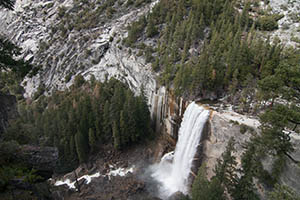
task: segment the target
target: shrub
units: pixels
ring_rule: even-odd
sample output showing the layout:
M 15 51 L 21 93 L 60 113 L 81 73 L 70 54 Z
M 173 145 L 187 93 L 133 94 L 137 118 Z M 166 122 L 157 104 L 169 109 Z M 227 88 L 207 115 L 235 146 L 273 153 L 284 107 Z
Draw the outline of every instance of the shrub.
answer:
M 72 73 L 70 73 L 66 76 L 65 77 L 65 82 L 67 83 L 71 80 L 72 76 Z
M 62 6 L 58 8 L 58 16 L 61 18 L 63 18 L 67 9 L 65 8 L 67 7 Z
M 79 88 L 81 86 L 85 83 L 85 80 L 82 75 L 78 75 L 75 77 L 74 84 L 75 88 Z
M 248 128 L 248 126 L 243 124 L 241 124 L 240 127 L 240 133 L 243 134 L 247 132 Z
M 258 19 L 257 24 L 258 28 L 263 31 L 272 31 L 278 29 L 278 24 L 275 17 L 273 16 L 263 16 Z

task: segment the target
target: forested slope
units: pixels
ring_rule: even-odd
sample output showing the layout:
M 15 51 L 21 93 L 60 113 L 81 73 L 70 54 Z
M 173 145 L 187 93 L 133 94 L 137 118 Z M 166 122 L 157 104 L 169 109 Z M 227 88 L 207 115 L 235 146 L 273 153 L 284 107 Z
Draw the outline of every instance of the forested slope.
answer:
M 279 38 L 271 39 L 262 37 L 262 32 L 270 32 L 278 29 L 277 21 L 285 16 L 261 10 L 259 1 L 213 0 L 215 1 L 199 0 L 187 1 L 181 0 L 175 1 L 161 0 L 152 12 L 130 26 L 128 37 L 123 41 L 126 46 L 140 49 L 141 54 L 145 55 L 147 60 L 152 63 L 152 69 L 160 73 L 159 78 L 160 83 L 175 91 L 176 95 L 189 99 L 219 99 L 224 96 L 226 101 L 235 105 L 237 111 L 259 113 L 261 124 L 261 134 L 254 134 L 250 141 L 246 144 L 240 165 L 236 164 L 234 140 L 230 142 L 227 150 L 223 155 L 215 169 L 216 175 L 211 181 L 205 180 L 205 172 L 200 170 L 199 175 L 202 179 L 195 182 L 192 192 L 193 199 L 222 199 L 229 195 L 234 199 L 259 199 L 254 183 L 258 181 L 270 188 L 276 187 L 271 195 L 271 199 L 279 193 L 289 193 L 285 198 L 295 199 L 295 194 L 283 186 L 276 186 L 287 159 L 298 165 L 299 161 L 290 156 L 294 149 L 291 140 L 291 134 L 299 133 L 300 115 L 300 87 L 300 54 L 299 49 L 281 42 Z M 271 174 L 265 170 L 262 163 L 266 156 L 273 156 L 275 160 Z M 150 40 L 157 41 L 153 46 L 148 41 Z
M 64 172 L 74 169 L 78 164 L 87 162 L 89 156 L 106 144 L 120 151 L 153 137 L 147 99 L 142 86 L 140 96 L 133 95 L 145 82 L 149 93 L 155 92 L 157 85 L 166 87 L 171 93 L 188 101 L 208 99 L 225 101 L 232 104 L 235 111 L 259 115 L 261 124 L 260 133 L 254 133 L 250 141 L 245 144 L 241 163 L 236 163 L 234 139 L 230 140 L 227 148 L 215 169 L 215 175 L 210 181 L 205 178 L 205 165 L 200 169 L 192 190 L 192 199 L 240 199 L 259 199 L 257 183 L 262 184 L 271 191 L 269 199 L 297 199 L 296 194 L 284 185 L 278 185 L 280 174 L 283 170 L 287 159 L 298 167 L 300 161 L 293 157 L 294 147 L 290 136 L 299 134 L 300 116 L 300 52 L 296 46 L 288 46 L 278 38 L 264 37 L 279 28 L 278 21 L 286 16 L 263 9 L 261 5 L 268 5 L 268 1 L 208 0 L 160 0 L 148 14 L 145 9 L 141 9 L 142 17 L 128 26 L 128 34 L 123 29 L 127 21 L 133 21 L 139 8 L 152 2 L 140 0 L 91 2 L 81 0 L 58 8 L 57 3 L 42 2 L 41 7 L 26 8 L 31 14 L 40 10 L 38 14 L 53 17 L 55 24 L 47 24 L 48 43 L 42 40 L 38 42 L 39 49 L 30 60 L 37 64 L 32 71 L 28 61 L 7 59 L 20 54 L 16 47 L 11 50 L 7 41 L 1 40 L 0 68 L 1 72 L 0 90 L 18 95 L 20 118 L 11 121 L 9 128 L 4 135 L 4 147 L 13 150 L 18 144 L 31 144 L 43 146 L 53 146 L 58 148 L 60 157 L 56 172 Z M 0 189 L 7 189 L 10 178 L 15 176 L 18 169 L 9 158 L 0 161 L 10 167 L 0 169 L 0 174 L 4 181 L 0 185 Z M 274 159 L 271 172 L 264 169 L 263 162 L 268 155 Z M 20 80 L 31 70 L 23 83 L 27 88 L 28 99 L 23 99 L 24 90 L 19 86 Z M 21 169 L 21 175 L 35 173 Z M 147 63 L 151 63 L 152 71 L 148 69 Z M 159 84 L 154 82 L 155 73 Z M 126 82 L 121 83 L 111 76 Z M 68 46 L 62 46 L 66 40 Z M 32 176 L 33 181 L 39 177 Z M 77 45 L 74 41 L 78 41 L 81 45 Z M 56 9 L 59 13 L 53 14 Z M 49 96 L 44 96 L 45 91 Z M 10 174 L 5 172 L 14 171 Z

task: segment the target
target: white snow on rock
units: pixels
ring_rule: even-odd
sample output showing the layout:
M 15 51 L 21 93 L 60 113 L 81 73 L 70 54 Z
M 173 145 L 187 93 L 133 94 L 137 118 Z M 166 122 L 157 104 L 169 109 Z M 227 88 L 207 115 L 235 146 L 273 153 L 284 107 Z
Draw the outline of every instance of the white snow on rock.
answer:
M 85 184 L 89 184 L 92 180 L 92 179 L 97 178 L 101 176 L 104 177 L 108 177 L 109 181 L 111 177 L 112 176 L 121 176 L 121 177 L 125 176 L 130 173 L 133 173 L 134 171 L 135 166 L 133 166 L 129 168 L 120 168 L 114 169 L 115 167 L 111 165 L 110 168 L 111 168 L 109 172 L 103 175 L 99 172 L 96 173 L 91 175 L 84 175 L 78 178 L 77 180 L 79 181 L 83 179 L 85 179 Z M 69 189 L 76 189 L 75 184 L 76 184 L 76 180 L 72 181 L 72 183 L 70 179 L 67 179 L 63 180 L 57 180 L 54 184 L 55 186 L 68 185 Z
M 239 123 L 240 124 L 244 124 L 251 127 L 256 128 L 256 129 L 261 125 L 258 119 L 246 115 L 242 115 L 231 110 L 223 110 L 220 112 L 215 112 L 215 114 L 219 116 L 221 118 L 227 121 L 234 121 Z
M 129 173 L 133 173 L 134 168 L 132 167 L 127 169 L 123 168 L 119 168 L 114 170 L 112 170 L 107 174 L 108 177 L 113 176 L 125 176 Z

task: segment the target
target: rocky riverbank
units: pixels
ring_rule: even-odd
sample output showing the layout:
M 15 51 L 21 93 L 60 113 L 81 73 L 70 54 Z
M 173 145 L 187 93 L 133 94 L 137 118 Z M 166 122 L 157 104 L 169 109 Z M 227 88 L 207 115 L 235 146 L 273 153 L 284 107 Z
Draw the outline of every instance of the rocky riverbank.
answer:
M 90 159 L 88 163 L 80 165 L 76 170 L 62 176 L 55 175 L 49 182 L 52 186 L 51 188 L 53 199 L 91 199 L 104 200 L 113 199 L 124 200 L 157 199 L 154 194 L 151 193 L 152 183 L 145 176 L 148 166 L 154 162 L 156 158 L 172 148 L 172 145 L 163 138 L 159 138 L 158 140 L 148 142 L 146 145 L 138 145 L 122 152 L 114 150 L 112 146 L 107 145 L 99 149 L 98 153 L 90 157 Z M 79 188 L 76 183 L 76 175 L 78 179 Z M 60 184 L 63 182 L 69 183 L 71 184 Z

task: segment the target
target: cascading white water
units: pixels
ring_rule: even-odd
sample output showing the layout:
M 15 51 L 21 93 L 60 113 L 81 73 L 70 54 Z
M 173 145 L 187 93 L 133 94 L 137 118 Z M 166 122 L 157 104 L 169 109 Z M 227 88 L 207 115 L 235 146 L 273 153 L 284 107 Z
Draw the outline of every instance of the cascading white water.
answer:
M 152 177 L 161 183 L 160 192 L 160 198 L 164 199 L 176 192 L 179 191 L 187 195 L 188 189 L 188 179 L 192 165 L 193 160 L 196 153 L 200 141 L 203 128 L 209 116 L 209 111 L 197 105 L 196 103 L 192 102 L 187 108 L 184 114 L 183 120 L 179 131 L 179 135 L 174 154 L 173 159 L 171 158 L 173 154 L 169 153 L 162 158 L 161 162 L 157 165 L 153 167 Z

